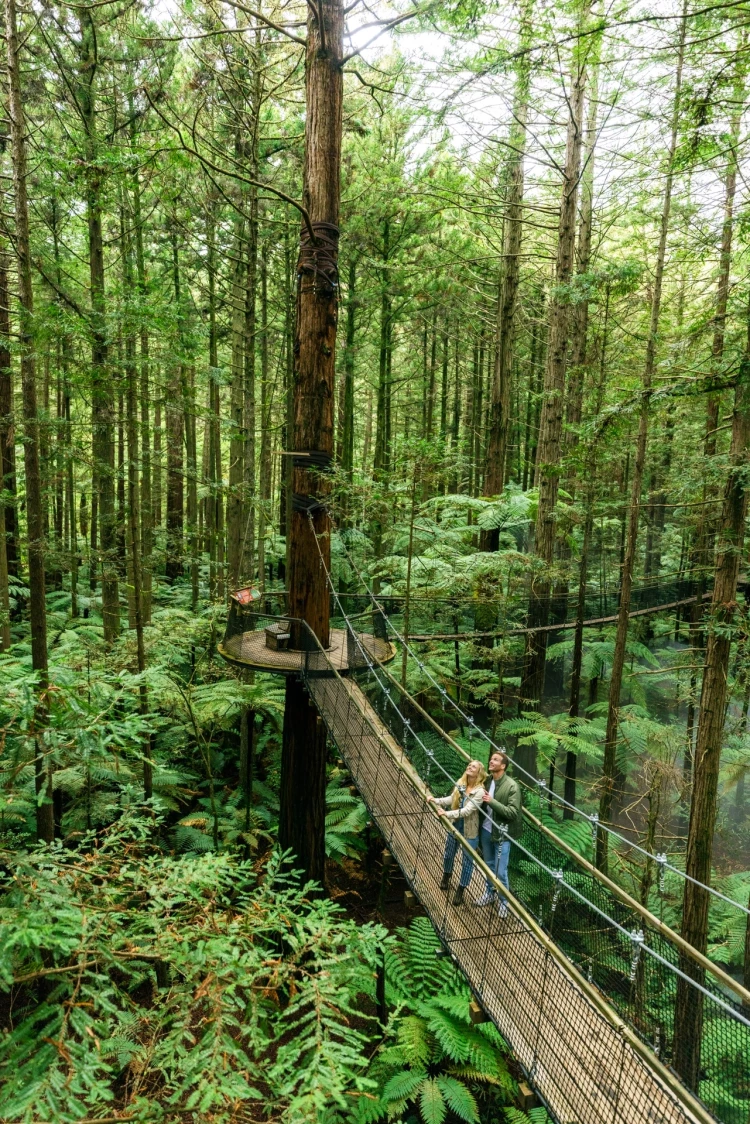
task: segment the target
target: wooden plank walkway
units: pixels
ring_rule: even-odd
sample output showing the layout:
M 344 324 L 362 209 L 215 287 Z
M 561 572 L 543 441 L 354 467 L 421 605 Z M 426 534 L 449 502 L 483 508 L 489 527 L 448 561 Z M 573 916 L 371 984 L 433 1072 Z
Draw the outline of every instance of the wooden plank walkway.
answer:
M 372 816 L 405 875 L 481 1003 L 500 1030 L 559 1124 L 705 1124 L 709 1114 L 661 1068 L 655 1056 L 650 1064 L 647 1048 L 636 1048 L 616 1015 L 587 995 L 574 968 L 546 945 L 523 910 L 512 909 L 501 919 L 493 908 L 453 907 L 439 887 L 446 830 L 443 822 L 425 805 L 425 785 L 356 682 L 331 674 L 307 679 L 309 692 L 335 741 Z M 484 875 L 475 867 L 467 898 L 478 896 L 483 887 Z

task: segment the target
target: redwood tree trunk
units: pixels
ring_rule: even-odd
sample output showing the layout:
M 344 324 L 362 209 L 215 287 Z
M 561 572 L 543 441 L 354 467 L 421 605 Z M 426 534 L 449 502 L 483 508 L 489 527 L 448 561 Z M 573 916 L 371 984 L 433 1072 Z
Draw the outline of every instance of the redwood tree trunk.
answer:
M 550 299 L 547 361 L 545 370 L 537 461 L 537 482 L 539 494 L 535 532 L 535 555 L 544 568 L 532 582 L 529 606 L 529 627 L 546 626 L 549 617 L 551 588 L 550 571 L 553 562 L 555 535 L 555 512 L 559 483 L 566 362 L 570 322 L 570 306 L 563 292 L 573 274 L 576 212 L 582 141 L 582 120 L 586 74 L 585 49 L 579 46 L 574 52 L 566 149 L 559 219 L 556 266 L 556 294 Z M 520 709 L 534 708 L 540 704 L 543 691 L 547 638 L 547 632 L 532 632 L 527 635 L 527 644 L 520 690 Z M 521 746 L 516 751 L 515 758 L 521 767 L 532 773 L 536 773 L 536 751 L 534 746 Z M 584 2 L 583 19 L 588 14 L 589 4 Z
M 709 893 L 701 886 L 710 884 L 712 847 L 717 808 L 717 790 L 728 689 L 729 664 L 733 625 L 737 612 L 737 583 L 743 549 L 747 494 L 748 448 L 750 444 L 750 309 L 748 315 L 748 346 L 739 371 L 735 393 L 729 470 L 726 479 L 720 528 L 717 538 L 713 593 L 710 610 L 693 770 L 693 786 L 686 858 L 686 874 L 696 882 L 685 879 L 683 903 L 682 936 L 705 955 L 707 948 Z M 703 996 L 684 979 L 678 979 L 675 1021 L 681 1032 L 675 1038 L 674 1067 L 689 1086 L 697 1091 L 699 1082 L 703 1013 Z M 683 973 L 702 984 L 703 973 L 690 957 L 681 954 L 680 967 Z
M 293 450 L 319 453 L 318 463 L 332 457 L 334 380 L 338 287 L 338 254 L 343 77 L 341 63 L 343 48 L 343 6 L 340 0 L 319 0 L 318 6 L 309 5 L 306 71 L 306 139 L 304 202 L 311 221 L 314 241 L 306 226 L 302 227 L 299 252 L 295 360 Z M 282 757 L 281 800 L 279 835 L 282 847 L 291 849 L 305 875 L 322 883 L 324 877 L 325 753 L 325 729 L 313 714 L 301 684 L 292 677 L 287 682 Z M 329 592 L 325 573 L 319 562 L 317 535 L 325 566 L 330 566 L 330 519 L 324 503 L 326 488 L 319 473 L 304 466 L 304 458 L 295 459 L 293 470 L 293 503 L 289 519 L 290 539 L 288 580 L 290 617 L 305 620 L 324 647 L 329 643 Z M 296 648 L 309 641 L 299 625 L 293 628 L 292 643 Z
M 19 68 L 19 49 L 15 0 L 5 0 L 5 28 L 9 92 L 8 107 L 10 120 L 15 206 L 15 241 L 18 266 L 19 321 L 18 326 L 24 427 L 24 453 L 29 576 L 32 667 L 37 674 L 38 703 L 36 715 L 35 783 L 38 802 L 36 816 L 37 837 L 50 843 L 54 837 L 54 813 L 52 799 L 52 764 L 44 755 L 40 728 L 46 723 L 48 678 L 42 486 L 41 481 L 33 322 L 34 315 L 27 191 L 26 137 Z
M 621 690 L 627 643 L 630 603 L 641 507 L 641 495 L 649 422 L 650 395 L 656 362 L 656 351 L 661 308 L 662 291 L 671 205 L 675 155 L 677 144 L 685 43 L 686 22 L 684 11 L 681 23 L 672 114 L 670 145 L 668 156 L 651 309 L 649 330 L 642 383 L 642 395 L 632 483 L 630 509 L 621 577 L 619 608 L 610 683 L 604 753 L 600 791 L 599 820 L 606 824 L 610 818 L 614 796 Z M 607 874 L 609 833 L 599 830 L 597 839 L 596 866 Z
M 520 53 L 514 93 L 513 120 L 509 140 L 502 276 L 498 299 L 495 360 L 490 399 L 489 421 L 483 494 L 488 497 L 499 494 L 504 487 L 510 417 L 511 389 L 515 320 L 520 271 L 520 255 L 523 226 L 524 164 L 531 67 L 530 41 L 533 0 L 526 0 L 521 22 Z M 498 550 L 499 530 L 493 529 L 480 532 L 480 549 L 487 551 Z

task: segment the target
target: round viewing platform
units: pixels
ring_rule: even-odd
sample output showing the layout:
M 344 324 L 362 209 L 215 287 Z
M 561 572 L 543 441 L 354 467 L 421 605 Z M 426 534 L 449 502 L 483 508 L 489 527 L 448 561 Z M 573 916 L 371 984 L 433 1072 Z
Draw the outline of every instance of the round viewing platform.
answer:
M 227 637 L 218 645 L 219 654 L 230 663 L 242 668 L 287 675 L 300 673 L 305 670 L 307 652 L 288 648 L 275 648 L 268 646 L 265 628 L 260 628 Z M 345 676 L 353 668 L 361 669 L 366 663 L 362 649 L 373 662 L 383 664 L 393 659 L 396 653 L 395 647 L 388 641 L 365 633 L 356 635 L 360 644 L 352 644 L 345 629 L 331 628 L 330 633 L 330 644 L 324 661 L 320 653 L 314 653 L 316 667 L 319 673 L 324 670 L 323 664 Z

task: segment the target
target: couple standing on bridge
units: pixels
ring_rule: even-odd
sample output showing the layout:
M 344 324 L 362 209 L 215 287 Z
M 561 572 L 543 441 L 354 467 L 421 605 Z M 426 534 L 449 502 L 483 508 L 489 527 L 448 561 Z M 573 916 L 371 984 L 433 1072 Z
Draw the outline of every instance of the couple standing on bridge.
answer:
M 487 773 L 481 761 L 471 760 L 449 796 L 429 799 L 438 807 L 438 813 L 453 821 L 472 849 L 480 852 L 485 863 L 505 887 L 509 889 L 508 874 L 511 840 L 520 836 L 522 829 L 521 795 L 518 783 L 506 774 L 510 759 L 507 754 L 496 750 L 490 758 Z M 470 851 L 464 850 L 459 883 L 453 898 L 453 905 L 463 905 L 465 892 L 470 882 L 474 864 Z M 441 889 L 445 891 L 449 889 L 454 862 L 459 845 L 454 835 L 450 833 L 446 841 Z M 495 886 L 487 879 L 484 893 L 473 903 L 478 906 L 490 905 L 495 899 Z M 498 910 L 502 917 L 507 911 L 506 901 L 501 893 Z

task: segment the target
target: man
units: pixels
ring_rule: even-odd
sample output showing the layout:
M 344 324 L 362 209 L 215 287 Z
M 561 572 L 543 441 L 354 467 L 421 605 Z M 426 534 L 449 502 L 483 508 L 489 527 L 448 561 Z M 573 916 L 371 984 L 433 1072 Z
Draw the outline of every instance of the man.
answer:
M 488 767 L 490 776 L 485 783 L 486 790 L 482 798 L 486 815 L 480 831 L 480 846 L 483 859 L 504 886 L 509 889 L 508 874 L 511 840 L 520 837 L 523 826 L 520 789 L 517 782 L 506 774 L 510 759 L 504 752 L 496 751 L 491 756 Z M 494 885 L 487 879 L 485 891 L 475 904 L 480 907 L 492 903 L 495 897 Z M 507 910 L 505 899 L 501 896 L 499 912 L 503 917 Z

